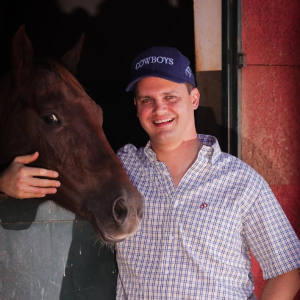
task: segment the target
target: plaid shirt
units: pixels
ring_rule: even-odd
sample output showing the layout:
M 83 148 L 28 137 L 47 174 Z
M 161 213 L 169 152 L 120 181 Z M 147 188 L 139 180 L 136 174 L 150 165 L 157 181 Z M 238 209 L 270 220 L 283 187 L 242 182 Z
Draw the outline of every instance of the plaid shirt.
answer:
M 264 278 L 268 279 L 300 267 L 300 242 L 272 192 L 265 180 L 250 167 L 237 158 L 221 151 L 216 139 L 211 136 L 199 135 L 199 139 L 204 143 L 196 161 L 185 174 L 176 188 L 166 165 L 158 161 L 155 154 L 150 147 L 150 143 L 138 150 L 132 145 L 127 145 L 117 152 L 131 180 L 144 197 L 144 211 L 142 223 L 135 235 L 116 245 L 116 252 L 119 271 L 117 290 L 117 299 L 197 300 L 202 299 L 209 300 L 224 299 L 228 300 L 255 299 L 253 276 L 250 270 L 251 266 L 250 249 L 262 267 Z

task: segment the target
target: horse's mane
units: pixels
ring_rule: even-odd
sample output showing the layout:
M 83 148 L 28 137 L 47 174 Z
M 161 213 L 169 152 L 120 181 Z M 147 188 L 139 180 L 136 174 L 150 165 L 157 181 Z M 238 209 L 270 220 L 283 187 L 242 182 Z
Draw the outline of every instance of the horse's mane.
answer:
M 72 73 L 63 65 L 57 61 L 51 58 L 47 57 L 39 57 L 35 58 L 34 63 L 35 67 L 42 67 L 50 70 L 56 73 L 65 83 L 71 87 L 78 93 L 85 91 L 83 87 Z

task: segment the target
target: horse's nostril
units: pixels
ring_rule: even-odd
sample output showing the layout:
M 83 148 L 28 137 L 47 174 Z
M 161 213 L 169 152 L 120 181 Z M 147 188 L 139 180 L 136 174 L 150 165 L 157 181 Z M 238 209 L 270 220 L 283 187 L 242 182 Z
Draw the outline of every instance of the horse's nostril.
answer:
M 125 200 L 121 198 L 121 199 L 116 200 L 114 204 L 113 211 L 113 215 L 115 219 L 118 223 L 123 223 L 125 220 L 127 216 L 128 210 L 126 206 Z

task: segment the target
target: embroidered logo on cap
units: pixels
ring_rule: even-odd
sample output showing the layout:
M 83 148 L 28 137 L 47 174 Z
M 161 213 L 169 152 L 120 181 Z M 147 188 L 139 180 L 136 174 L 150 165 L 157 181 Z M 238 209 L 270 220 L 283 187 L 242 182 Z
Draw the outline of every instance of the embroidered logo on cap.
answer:
M 140 60 L 140 61 L 136 63 L 135 69 L 137 70 L 145 65 L 152 63 L 157 63 L 162 64 L 162 63 L 166 64 L 173 65 L 174 61 L 173 62 L 173 58 L 161 56 L 153 56 L 145 58 L 144 58 Z
M 131 82 L 126 86 L 126 91 L 132 91 L 139 80 L 146 77 L 159 77 L 164 79 L 178 83 L 190 82 L 194 86 L 196 86 L 194 76 L 191 68 L 189 59 L 181 53 L 178 49 L 172 47 L 156 46 L 148 49 L 137 55 L 134 59 L 131 66 Z
M 192 71 L 190 67 L 189 66 L 185 69 L 185 73 L 187 77 L 188 75 L 189 79 L 192 75 Z

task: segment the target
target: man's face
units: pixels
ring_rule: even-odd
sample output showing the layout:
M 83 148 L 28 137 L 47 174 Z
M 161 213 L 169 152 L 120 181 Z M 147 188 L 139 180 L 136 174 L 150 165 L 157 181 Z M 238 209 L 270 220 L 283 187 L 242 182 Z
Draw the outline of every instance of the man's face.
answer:
M 200 94 L 199 94 L 198 89 L 194 88 L 189 95 L 186 84 L 180 84 L 160 78 L 154 77 L 146 77 L 138 82 L 136 86 L 135 104 L 137 108 L 137 112 L 141 125 L 148 134 L 152 143 L 157 143 L 161 144 L 168 143 L 178 143 L 191 138 L 195 138 L 194 110 L 198 107 Z

